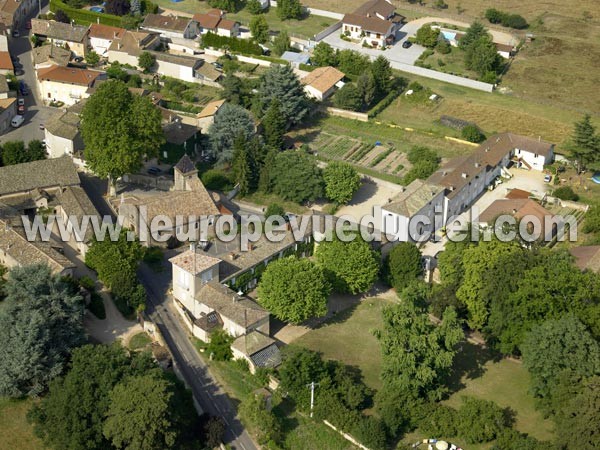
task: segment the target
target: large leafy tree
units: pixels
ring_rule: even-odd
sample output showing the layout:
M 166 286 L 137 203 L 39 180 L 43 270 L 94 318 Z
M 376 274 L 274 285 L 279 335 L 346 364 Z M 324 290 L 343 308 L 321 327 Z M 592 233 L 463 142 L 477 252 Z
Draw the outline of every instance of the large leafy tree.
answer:
M 423 271 L 421 260 L 421 253 L 415 244 L 407 242 L 400 242 L 392 248 L 384 263 L 384 268 L 386 277 L 389 283 L 399 292 L 420 276 Z
M 139 55 L 138 60 L 138 66 L 144 70 L 146 72 L 150 70 L 155 64 L 156 60 L 155 56 L 151 53 L 147 51 L 144 51 Z
M 0 395 L 14 397 L 27 395 L 38 396 L 46 390 L 50 381 L 63 373 L 72 350 L 76 347 L 84 343 L 85 337 L 82 323 L 84 303 L 82 297 L 74 291 L 72 286 L 51 273 L 46 265 L 34 265 L 12 269 L 4 289 L 6 296 L 0 309 L 0 383 Z
M 259 15 L 252 17 L 249 26 L 252 36 L 258 43 L 264 43 L 268 40 L 269 36 L 269 28 L 268 24 L 264 15 Z
M 463 403 L 458 414 L 457 426 L 459 435 L 465 439 L 470 444 L 488 442 L 494 439 L 509 425 L 505 411 L 495 403 L 491 401 L 470 397 L 462 397 Z
M 323 171 L 323 178 L 325 182 L 325 193 L 328 198 L 338 204 L 345 204 L 349 202 L 355 193 L 360 187 L 360 175 L 353 167 L 346 163 L 335 161 L 328 164 Z
M 337 62 L 336 54 L 333 48 L 327 43 L 321 40 L 313 49 L 313 53 L 311 57 L 311 61 L 313 65 L 320 66 L 335 66 Z
M 99 86 L 97 90 L 87 101 L 82 114 L 81 131 L 85 146 L 85 157 L 87 165 L 99 176 L 108 178 L 111 184 L 124 174 L 138 171 L 142 165 L 142 158 L 155 156 L 164 141 L 164 135 L 161 126 L 161 116 L 159 111 L 151 102 L 149 98 L 132 94 L 124 83 L 116 80 L 109 80 Z
M 369 290 L 378 278 L 380 257 L 378 253 L 373 251 L 369 243 L 357 236 L 351 242 L 344 242 L 336 238 L 329 242 L 325 241 L 318 244 L 315 253 L 317 263 L 324 269 L 336 291 L 357 294 Z
M 439 325 L 432 323 L 425 309 L 416 306 L 414 302 L 407 298 L 402 302 L 384 309 L 383 314 L 383 327 L 375 333 L 380 342 L 383 358 L 381 377 L 387 389 L 413 393 L 420 397 L 438 401 L 447 390 L 444 384 L 455 357 L 457 344 L 463 339 L 463 333 L 454 308 L 447 308 Z
M 561 371 L 568 370 L 572 373 L 585 377 L 600 374 L 600 345 L 584 325 L 572 313 L 558 319 L 550 320 L 534 327 L 528 334 L 522 346 L 524 364 L 531 374 L 531 387 L 533 394 L 541 400 L 542 405 L 547 411 L 558 384 Z
M 558 445 L 563 449 L 593 450 L 600 448 L 600 432 L 599 428 L 600 420 L 600 376 L 593 376 L 582 381 L 573 395 L 567 399 L 564 407 L 555 419 Z
M 324 274 L 322 269 L 309 260 L 292 257 L 288 257 L 270 263 L 263 274 L 258 287 L 258 302 L 281 320 L 293 323 L 299 323 L 311 317 L 319 317 L 325 315 L 327 311 L 327 300 L 331 291 L 331 287 Z
M 425 47 L 431 48 L 435 47 L 439 40 L 440 30 L 436 28 L 432 28 L 430 25 L 426 24 L 421 27 L 417 32 L 415 37 L 417 43 Z
M 467 30 L 459 42 L 459 47 L 463 49 L 467 49 L 470 45 L 482 37 L 489 35 L 488 31 L 481 22 L 475 21 L 471 25 Z
M 159 373 L 150 373 L 128 378 L 116 385 L 110 394 L 110 402 L 103 428 L 104 435 L 115 447 L 120 448 L 147 450 L 178 448 L 183 427 L 186 423 L 184 414 L 192 412 L 187 407 L 187 411 L 178 410 L 177 400 L 174 383 Z
M 362 94 L 360 90 L 355 83 L 347 83 L 338 91 L 334 97 L 334 105 L 342 109 L 346 109 L 356 111 L 358 111 L 362 108 L 364 99 Z
M 0 149 L 0 164 L 5 166 L 29 162 L 37 160 L 41 160 L 46 158 L 46 154 L 41 142 L 38 140 L 31 140 L 26 148 L 23 141 L 10 141 L 3 144 Z
M 596 135 L 596 130 L 591 121 L 590 115 L 585 115 L 581 121 L 575 123 L 571 138 L 570 149 L 572 156 L 576 158 L 579 172 L 588 165 L 600 162 L 600 136 Z
M 249 141 L 255 132 L 255 126 L 254 121 L 250 113 L 241 106 L 234 104 L 226 103 L 220 110 L 209 130 L 210 139 L 213 155 L 221 162 L 230 162 L 233 156 L 233 145 L 236 138 L 241 134 Z
M 322 196 L 323 192 L 323 183 L 321 171 L 316 164 L 316 162 L 312 156 L 304 152 L 298 151 L 287 151 L 281 152 L 276 155 L 273 163 L 271 175 L 272 185 L 272 190 L 283 198 L 300 203 L 307 200 L 313 201 L 317 198 Z
M 302 5 L 299 0 L 281 0 L 278 2 L 277 13 L 278 17 L 282 20 L 293 19 L 300 19 L 302 16 Z
M 69 450 L 99 450 L 109 448 L 111 443 L 103 436 L 102 428 L 110 403 L 109 395 L 114 387 L 126 377 L 141 375 L 158 369 L 148 353 L 129 353 L 117 342 L 112 345 L 88 345 L 75 349 L 72 356 L 71 368 L 64 378 L 60 378 L 51 383 L 48 395 L 33 410 L 30 416 L 36 425 L 36 432 L 50 448 Z
M 465 51 L 465 66 L 469 69 L 474 70 L 482 76 L 490 72 L 497 72 L 501 62 L 500 57 L 491 36 L 487 35 L 479 38 L 470 44 Z
M 280 103 L 281 114 L 285 119 L 286 123 L 290 126 L 301 122 L 308 112 L 308 106 L 303 87 L 293 70 L 289 65 L 273 65 L 264 75 L 261 82 L 258 94 L 263 106 L 263 110 L 269 107 L 274 99 L 278 99 Z

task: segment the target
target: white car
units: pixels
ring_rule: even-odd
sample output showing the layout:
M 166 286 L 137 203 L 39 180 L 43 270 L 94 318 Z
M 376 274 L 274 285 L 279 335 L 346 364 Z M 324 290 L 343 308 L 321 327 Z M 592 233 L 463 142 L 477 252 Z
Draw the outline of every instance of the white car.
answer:
M 15 128 L 16 128 L 20 127 L 23 123 L 24 122 L 24 118 L 22 115 L 18 115 L 14 117 L 13 118 L 11 121 L 11 126 Z

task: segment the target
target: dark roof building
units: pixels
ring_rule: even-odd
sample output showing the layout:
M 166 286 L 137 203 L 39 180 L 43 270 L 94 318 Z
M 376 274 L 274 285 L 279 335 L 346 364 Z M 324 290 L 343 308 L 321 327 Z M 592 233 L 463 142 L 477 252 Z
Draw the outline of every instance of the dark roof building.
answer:
M 80 182 L 75 166 L 69 157 L 62 157 L 60 158 L 42 160 L 8 166 L 0 167 L 0 196 L 30 191 L 34 189 L 45 189 L 55 187 L 78 186 Z

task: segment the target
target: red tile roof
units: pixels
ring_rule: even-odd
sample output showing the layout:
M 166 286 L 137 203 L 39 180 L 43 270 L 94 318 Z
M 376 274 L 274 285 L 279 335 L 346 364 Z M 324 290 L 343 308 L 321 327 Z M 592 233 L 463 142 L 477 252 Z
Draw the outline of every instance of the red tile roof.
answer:
M 118 39 L 122 39 L 126 31 L 124 28 L 115 27 L 101 24 L 91 24 L 89 32 L 89 36 L 93 38 L 103 39 L 108 40 Z
M 88 86 L 91 86 L 99 75 L 103 74 L 101 72 L 62 66 L 53 66 L 46 68 L 38 70 L 38 79 L 41 81 L 50 81 Z
M 0 52 L 0 70 L 14 70 L 14 69 L 10 56 L 9 52 Z

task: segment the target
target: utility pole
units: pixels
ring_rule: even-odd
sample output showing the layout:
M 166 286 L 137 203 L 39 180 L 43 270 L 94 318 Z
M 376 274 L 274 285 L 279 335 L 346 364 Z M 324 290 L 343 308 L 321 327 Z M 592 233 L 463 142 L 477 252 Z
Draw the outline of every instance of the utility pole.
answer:
M 310 387 L 311 391 L 311 396 L 310 411 L 310 415 L 311 419 L 313 417 L 314 399 L 314 394 L 315 386 L 319 384 L 317 383 L 313 382 L 306 386 Z

